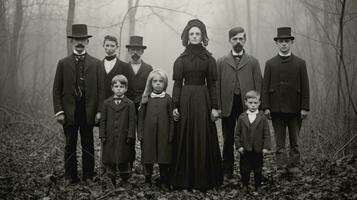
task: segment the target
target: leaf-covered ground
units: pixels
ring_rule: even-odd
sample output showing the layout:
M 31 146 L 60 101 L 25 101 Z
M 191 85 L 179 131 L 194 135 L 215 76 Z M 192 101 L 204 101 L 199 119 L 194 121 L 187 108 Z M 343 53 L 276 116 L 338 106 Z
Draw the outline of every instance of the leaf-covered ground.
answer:
M 123 185 L 113 188 L 109 181 L 101 173 L 101 166 L 99 162 L 100 147 L 98 139 L 98 131 L 95 130 L 96 178 L 92 184 L 82 182 L 76 185 L 65 186 L 63 178 L 63 151 L 64 147 L 63 134 L 61 128 L 53 122 L 51 117 L 41 120 L 33 120 L 30 116 L 3 108 L 1 113 L 0 130 L 0 199 L 131 199 L 158 199 L 162 200 L 169 199 L 225 199 L 357 199 L 357 158 L 353 156 L 346 156 L 335 161 L 303 157 L 303 171 L 302 176 L 298 177 L 287 176 L 283 177 L 277 177 L 276 172 L 273 153 L 267 155 L 264 159 L 265 164 L 264 171 L 265 180 L 261 193 L 255 193 L 243 194 L 238 171 L 238 158 L 236 162 L 234 178 L 230 180 L 226 180 L 220 188 L 203 193 L 196 190 L 189 191 L 185 190 L 164 191 L 154 184 L 150 188 L 145 185 L 139 162 L 135 163 L 134 172 L 130 180 L 131 185 Z M 79 170 L 81 169 L 80 163 L 80 146 L 78 146 Z M 154 178 L 158 177 L 157 173 Z

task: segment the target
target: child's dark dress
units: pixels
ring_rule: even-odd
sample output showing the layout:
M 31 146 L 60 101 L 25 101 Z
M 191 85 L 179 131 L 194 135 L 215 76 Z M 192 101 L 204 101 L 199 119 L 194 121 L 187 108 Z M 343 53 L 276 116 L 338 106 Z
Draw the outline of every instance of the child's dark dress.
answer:
M 216 77 L 216 65 L 215 60 L 207 50 L 201 45 L 188 45 L 186 49 L 176 60 L 174 65 L 173 76 L 174 81 L 173 96 L 174 106 L 180 111 L 180 121 L 175 124 L 174 149 L 174 158 L 172 166 L 171 179 L 171 184 L 177 188 L 184 188 L 207 189 L 219 186 L 222 182 L 223 178 L 221 166 L 221 158 L 215 122 L 212 122 L 210 117 L 212 108 L 218 109 L 215 83 Z
M 170 164 L 172 161 L 172 145 L 171 143 L 173 139 L 173 122 L 172 115 L 173 105 L 171 97 L 167 94 L 162 98 L 149 98 L 147 103 L 141 105 L 139 112 L 138 139 L 142 139 L 142 155 L 141 160 L 143 164 L 155 164 L 153 163 Z

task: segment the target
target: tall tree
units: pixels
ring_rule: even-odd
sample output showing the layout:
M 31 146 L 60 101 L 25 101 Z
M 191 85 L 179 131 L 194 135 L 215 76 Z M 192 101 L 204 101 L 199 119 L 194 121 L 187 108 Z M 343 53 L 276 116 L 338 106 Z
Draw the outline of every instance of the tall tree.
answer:
M 74 21 L 75 9 L 75 0 L 69 0 L 68 10 L 67 21 L 66 31 L 67 35 L 71 34 L 71 29 Z M 67 51 L 68 55 L 72 53 L 72 49 L 71 46 L 70 41 L 71 40 L 67 39 Z

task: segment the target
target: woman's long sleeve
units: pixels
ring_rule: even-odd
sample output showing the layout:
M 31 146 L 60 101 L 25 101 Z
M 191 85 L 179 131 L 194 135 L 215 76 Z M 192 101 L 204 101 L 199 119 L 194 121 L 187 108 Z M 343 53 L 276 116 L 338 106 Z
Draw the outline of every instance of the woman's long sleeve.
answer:
M 174 108 L 179 108 L 180 102 L 180 98 L 183 81 L 183 70 L 182 61 L 179 57 L 175 62 L 174 64 L 173 73 L 173 77 L 174 83 L 172 95 L 174 106 Z
M 216 86 L 217 74 L 217 68 L 215 59 L 212 56 L 209 61 L 208 73 L 207 80 L 207 86 L 209 91 L 212 107 L 214 109 L 218 109 L 217 96 Z

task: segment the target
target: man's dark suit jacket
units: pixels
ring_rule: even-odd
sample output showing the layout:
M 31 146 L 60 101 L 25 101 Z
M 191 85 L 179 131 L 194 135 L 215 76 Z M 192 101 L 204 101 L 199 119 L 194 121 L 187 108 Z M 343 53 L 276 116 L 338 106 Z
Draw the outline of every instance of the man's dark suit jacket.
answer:
M 53 98 L 54 112 L 57 113 L 64 110 L 65 120 L 65 124 L 72 125 L 74 124 L 74 116 L 76 100 L 75 94 L 74 92 L 76 79 L 75 70 L 75 63 L 77 62 L 73 54 L 72 54 L 58 61 L 53 87 Z M 86 119 L 88 124 L 94 124 L 95 118 L 96 113 L 101 111 L 103 106 L 104 98 L 104 78 L 103 71 L 101 68 L 101 61 L 87 54 L 86 54 L 84 62 L 84 75 L 85 99 Z

